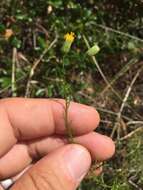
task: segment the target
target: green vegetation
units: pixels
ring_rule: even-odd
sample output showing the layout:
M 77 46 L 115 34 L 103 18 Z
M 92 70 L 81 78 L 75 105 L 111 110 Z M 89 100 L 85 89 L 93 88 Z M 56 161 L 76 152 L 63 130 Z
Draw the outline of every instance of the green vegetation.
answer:
M 32 0 L 28 1 L 24 0 L 1 0 L 0 7 L 0 98 L 16 96 L 24 97 L 47 98 L 55 97 L 62 98 L 67 94 L 75 101 L 95 106 L 101 115 L 101 123 L 98 132 L 111 136 L 116 142 L 117 148 L 116 153 L 112 160 L 105 163 L 103 174 L 99 177 L 92 176 L 81 184 L 80 190 L 87 190 L 85 189 L 98 190 L 102 189 L 109 190 L 131 190 L 143 188 L 143 135 L 142 131 L 143 121 L 143 58 L 142 54 L 143 48 L 143 16 L 142 18 L 143 2 L 140 0 L 121 0 L 111 1 L 105 0 L 101 1 L 87 0 L 89 1 L 77 0 L 37 0 L 39 1 Z M 68 55 L 64 57 L 64 70 L 62 61 L 63 57 L 61 51 L 64 41 L 64 35 L 68 32 L 75 32 L 76 38 Z M 95 45 L 96 43 L 101 49 L 95 57 L 90 57 L 86 55 L 89 46 Z

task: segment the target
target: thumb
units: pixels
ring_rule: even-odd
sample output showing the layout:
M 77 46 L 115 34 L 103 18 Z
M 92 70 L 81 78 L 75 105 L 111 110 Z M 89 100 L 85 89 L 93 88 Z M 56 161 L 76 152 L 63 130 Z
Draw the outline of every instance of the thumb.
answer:
M 74 144 L 70 144 L 63 147 L 51 153 L 47 156 L 43 158 L 39 161 L 26 172 L 14 185 L 11 189 L 12 190 L 44 190 L 75 190 L 88 171 L 90 167 L 91 162 L 91 158 L 89 152 L 83 147 L 79 145 Z

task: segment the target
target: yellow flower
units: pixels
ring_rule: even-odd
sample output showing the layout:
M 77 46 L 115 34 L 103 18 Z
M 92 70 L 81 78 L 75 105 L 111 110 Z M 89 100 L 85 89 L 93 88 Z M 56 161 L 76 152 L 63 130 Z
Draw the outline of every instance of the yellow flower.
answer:
M 67 33 L 64 37 L 65 40 L 71 42 L 72 43 L 73 42 L 75 38 L 75 35 L 72 31 L 71 33 Z
M 75 34 L 72 32 L 68 33 L 64 36 L 65 41 L 63 45 L 62 50 L 64 53 L 68 53 L 70 50 L 72 44 L 75 38 Z

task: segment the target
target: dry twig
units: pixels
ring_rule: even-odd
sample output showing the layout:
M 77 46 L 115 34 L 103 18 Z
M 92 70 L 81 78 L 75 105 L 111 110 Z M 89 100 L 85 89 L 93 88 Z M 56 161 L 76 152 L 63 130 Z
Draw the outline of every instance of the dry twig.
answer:
M 121 120 L 121 116 L 126 103 L 131 92 L 133 86 L 141 72 L 143 68 L 142 66 L 137 72 L 134 77 L 129 86 L 127 90 L 121 105 L 119 112 L 118 111 L 116 122 L 114 126 L 111 134 L 111 138 L 113 138 L 114 135 L 116 130 L 118 130 L 116 129 L 120 130 Z M 119 133 L 118 134 L 119 136 Z
M 130 34 L 117 30 L 110 27 L 104 26 L 106 25 L 98 24 L 95 22 L 90 22 L 90 24 L 92 24 L 96 26 L 105 30 L 105 31 L 109 31 L 117 34 L 125 37 L 128 38 L 132 39 L 139 42 L 143 43 L 143 39 L 140 38 L 136 36 L 134 36 Z
M 106 109 L 102 107 L 98 107 L 97 104 L 96 100 L 90 96 L 89 96 L 86 94 L 80 91 L 79 93 L 78 91 L 78 94 L 88 99 L 92 104 L 92 106 L 94 106 L 97 110 L 102 112 L 105 113 L 109 114 L 113 116 L 117 116 L 119 114 L 111 110 Z M 128 121 L 131 121 L 132 119 L 124 115 L 121 116 Z
M 28 81 L 26 87 L 25 97 L 29 97 L 30 93 L 30 88 L 32 77 L 34 76 L 35 72 L 36 69 L 44 57 L 47 53 L 53 46 L 56 42 L 57 40 L 57 39 L 56 37 L 52 42 L 48 48 L 46 48 L 40 56 L 39 59 L 38 59 L 34 62 L 30 71 Z
M 130 138 L 138 132 L 143 131 L 143 126 L 140 127 L 129 133 L 125 136 L 119 139 L 119 141 L 128 140 L 126 139 Z
M 127 126 L 132 125 L 143 125 L 143 121 L 129 121 L 127 124 Z
M 17 55 L 17 49 L 15 48 L 13 48 L 13 52 L 12 63 L 12 69 L 11 82 L 11 86 L 12 96 L 15 97 L 16 95 L 16 79 L 15 75 L 16 73 L 16 69 Z
M 101 95 L 104 95 L 108 90 L 109 88 L 110 90 L 110 86 L 111 85 L 113 85 L 116 81 L 126 73 L 131 67 L 132 66 L 138 62 L 140 60 L 138 58 L 134 58 L 132 59 L 118 72 L 110 83 L 109 83 L 110 85 L 109 85 L 106 86 L 102 92 Z

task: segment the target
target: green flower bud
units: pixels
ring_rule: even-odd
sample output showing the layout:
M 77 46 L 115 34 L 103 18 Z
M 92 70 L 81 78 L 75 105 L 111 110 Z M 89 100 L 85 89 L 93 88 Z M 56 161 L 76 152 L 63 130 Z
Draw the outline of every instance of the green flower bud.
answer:
M 100 50 L 99 46 L 96 44 L 90 48 L 86 53 L 90 56 L 93 56 L 97 54 Z
M 65 41 L 62 47 L 62 52 L 64 53 L 68 53 L 70 51 L 72 43 L 69 41 Z

